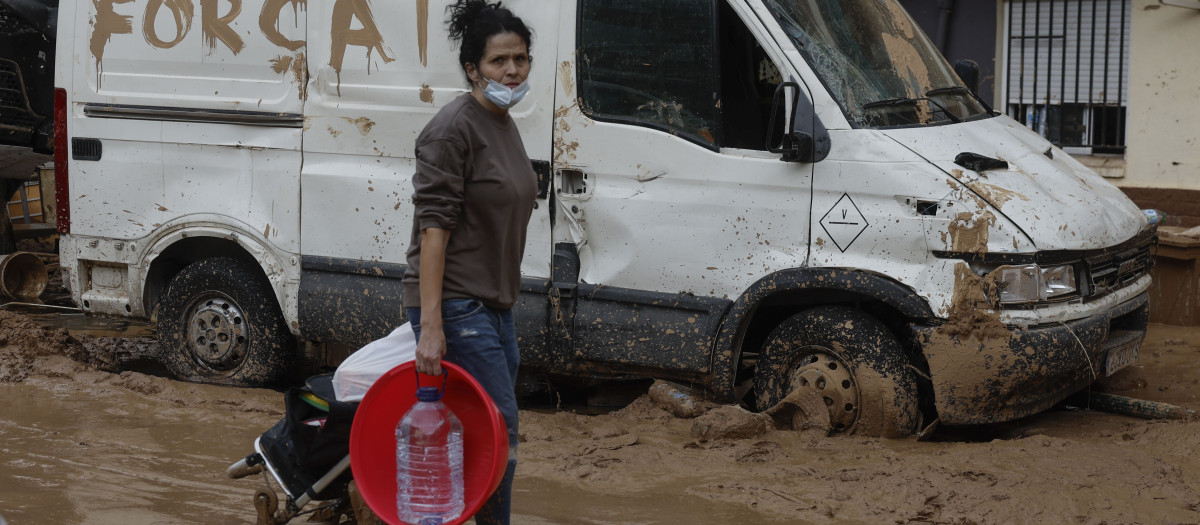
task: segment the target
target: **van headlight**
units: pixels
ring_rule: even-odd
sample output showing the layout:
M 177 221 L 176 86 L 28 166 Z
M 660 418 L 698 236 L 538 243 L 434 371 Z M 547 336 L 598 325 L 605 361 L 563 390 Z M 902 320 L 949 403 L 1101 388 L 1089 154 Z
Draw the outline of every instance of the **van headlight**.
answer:
M 1044 301 L 1072 294 L 1077 291 L 1073 267 L 1069 265 L 1055 266 L 1043 268 L 1037 265 L 1005 265 L 997 267 L 990 273 L 998 291 L 1000 304 L 1011 304 Z

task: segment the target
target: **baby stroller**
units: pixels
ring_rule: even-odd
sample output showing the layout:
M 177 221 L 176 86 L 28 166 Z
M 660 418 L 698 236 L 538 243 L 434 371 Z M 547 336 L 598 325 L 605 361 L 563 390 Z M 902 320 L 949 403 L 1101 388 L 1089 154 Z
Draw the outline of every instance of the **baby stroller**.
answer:
M 359 515 L 370 511 L 364 505 L 352 506 L 349 488 L 351 479 L 349 448 L 351 428 L 358 403 L 337 402 L 332 382 L 332 373 L 309 377 L 304 387 L 289 388 L 285 394 L 285 417 L 255 440 L 254 452 L 229 467 L 226 472 L 231 479 L 239 479 L 262 472 L 264 483 L 256 492 L 254 498 L 258 525 L 281 525 L 302 514 L 312 514 L 308 522 L 335 523 L 370 521 Z M 304 509 L 312 502 L 322 503 L 309 511 Z M 275 487 L 282 491 L 285 499 L 281 502 Z
M 256 493 L 254 499 L 258 525 L 281 525 L 302 514 L 313 514 L 309 522 L 342 523 L 343 518 L 349 518 L 350 522 L 377 523 L 377 518 L 351 489 L 352 474 L 349 454 L 353 422 L 360 400 L 379 376 L 400 364 L 413 360 L 415 353 L 415 335 L 409 323 L 405 323 L 385 337 L 370 343 L 348 357 L 335 373 L 312 376 L 306 380 L 305 386 L 288 389 L 285 394 L 285 417 L 254 441 L 254 452 L 229 467 L 226 474 L 234 480 L 262 472 L 264 484 Z M 311 502 L 323 502 L 311 510 L 303 510 Z M 275 487 L 286 496 L 281 506 Z

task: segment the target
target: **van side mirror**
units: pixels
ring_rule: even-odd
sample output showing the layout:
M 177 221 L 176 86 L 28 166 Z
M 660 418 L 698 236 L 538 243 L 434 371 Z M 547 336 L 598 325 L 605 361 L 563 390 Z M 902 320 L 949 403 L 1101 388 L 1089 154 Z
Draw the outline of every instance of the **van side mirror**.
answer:
M 958 60 L 954 65 L 954 70 L 967 88 L 973 93 L 978 94 L 980 83 L 980 67 L 977 62 L 967 59 Z
M 779 84 L 775 90 L 768 127 L 766 148 L 768 152 L 780 154 L 783 161 L 811 163 L 820 161 L 828 155 L 830 149 L 829 136 L 814 114 L 811 104 L 805 96 L 798 83 L 791 81 L 786 81 Z M 776 141 L 777 131 L 776 119 L 788 108 L 787 98 L 790 94 L 793 116 L 787 122 L 781 136 Z M 803 126 L 803 130 L 797 130 L 798 123 Z

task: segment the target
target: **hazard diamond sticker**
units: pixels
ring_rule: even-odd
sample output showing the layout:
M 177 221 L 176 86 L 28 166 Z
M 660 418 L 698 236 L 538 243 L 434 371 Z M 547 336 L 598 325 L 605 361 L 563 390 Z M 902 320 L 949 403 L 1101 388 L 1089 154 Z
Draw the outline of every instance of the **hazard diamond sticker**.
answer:
M 848 194 L 844 194 L 819 222 L 824 230 L 841 252 L 845 252 L 850 246 L 868 226 L 868 222 Z

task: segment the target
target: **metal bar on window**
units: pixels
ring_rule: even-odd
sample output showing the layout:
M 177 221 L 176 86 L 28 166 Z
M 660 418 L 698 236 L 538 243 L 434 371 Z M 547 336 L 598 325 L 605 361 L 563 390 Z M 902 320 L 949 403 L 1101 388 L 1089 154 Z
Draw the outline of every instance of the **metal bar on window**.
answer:
M 1112 24 L 1111 26 L 1112 16 L 1111 9 L 1113 0 L 1106 0 L 1106 15 L 1105 20 L 1106 24 L 1104 54 L 1104 63 L 1103 72 L 1104 84 L 1102 94 L 1101 124 L 1099 130 L 1101 134 L 1097 145 L 1107 146 L 1112 144 L 1108 136 L 1108 124 L 1110 108 L 1108 106 L 1109 82 L 1109 65 L 1112 35 L 1111 34 Z
M 1047 37 L 1047 59 L 1046 74 L 1045 119 L 1044 125 L 1046 130 L 1045 135 L 1048 138 L 1053 135 L 1051 130 L 1050 109 L 1052 90 L 1053 53 L 1054 37 L 1052 24 L 1046 24 L 1050 33 Z M 1050 0 L 1049 5 L 1049 13 L 1048 17 L 1051 22 L 1054 18 L 1054 5 L 1057 0 Z M 1059 130 L 1061 134 L 1061 118 L 1058 122 L 1060 128 Z
M 1066 91 L 1067 67 L 1068 30 L 1069 10 L 1070 1 L 1065 1 L 1063 6 L 1062 29 L 1061 33 L 1063 37 L 1062 41 L 1060 87 L 1060 115 L 1059 136 L 1058 144 L 1061 145 L 1067 142 L 1066 137 L 1067 129 L 1065 124 L 1066 116 L 1065 110 L 1067 105 L 1065 95 Z
M 1077 4 L 1077 18 L 1076 29 L 1077 29 L 1075 42 L 1076 48 L 1076 57 L 1074 87 L 1075 87 L 1074 98 L 1074 103 L 1079 104 L 1080 100 L 1079 92 L 1080 86 L 1081 61 L 1082 53 L 1082 1 Z
M 1032 104 L 1033 120 L 1037 124 L 1034 129 L 1037 133 L 1042 134 L 1045 127 L 1045 122 L 1044 117 L 1039 118 L 1038 107 L 1038 83 L 1040 75 L 1040 39 L 1034 39 L 1034 55 L 1033 72 L 1032 93 L 1031 100 Z M 1035 0 L 1034 21 L 1034 36 L 1040 36 L 1041 8 L 1041 0 Z
M 1025 116 L 1024 97 L 1025 54 L 1025 46 L 1023 41 L 1021 46 L 1020 69 L 1018 87 L 1018 118 L 1024 122 L 1027 127 L 1031 123 Z M 1027 10 L 1027 4 L 1022 0 L 1021 19 L 1021 36 L 1025 35 L 1025 28 L 1028 23 Z
M 1126 11 L 1124 3 L 1121 7 L 1120 36 L 1119 47 L 1118 70 L 1122 73 L 1118 79 L 1118 107 L 1125 107 L 1126 105 L 1123 99 L 1123 85 L 1125 77 L 1125 70 L 1124 59 L 1126 31 Z M 1125 135 L 1124 110 L 1118 110 L 1117 117 L 1117 145 L 1125 146 Z
M 1092 0 L 1091 19 L 1091 31 L 1089 61 L 1089 83 L 1088 100 L 1085 109 L 1088 121 L 1088 136 L 1095 137 L 1095 120 L 1093 112 L 1095 90 L 1094 89 L 1095 58 L 1096 22 L 1096 14 L 1097 0 Z M 1084 139 L 1085 144 L 1089 144 L 1094 141 L 1088 139 Z

